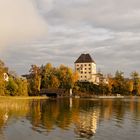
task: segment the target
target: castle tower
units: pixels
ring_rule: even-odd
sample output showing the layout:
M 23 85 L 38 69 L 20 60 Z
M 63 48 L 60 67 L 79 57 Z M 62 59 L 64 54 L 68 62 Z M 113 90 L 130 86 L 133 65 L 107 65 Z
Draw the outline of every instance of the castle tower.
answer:
M 79 74 L 79 81 L 84 82 L 84 81 L 93 82 L 93 84 L 96 80 L 96 64 L 95 62 L 90 55 L 91 54 L 81 54 L 77 60 L 75 62 L 75 72 L 76 70 Z

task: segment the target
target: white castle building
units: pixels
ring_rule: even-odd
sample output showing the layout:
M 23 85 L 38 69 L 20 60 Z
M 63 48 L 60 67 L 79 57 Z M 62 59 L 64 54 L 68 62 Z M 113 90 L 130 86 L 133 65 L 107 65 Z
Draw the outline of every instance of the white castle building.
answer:
M 79 74 L 79 81 L 87 81 L 95 83 L 97 79 L 96 76 L 97 78 L 96 73 L 97 75 L 96 70 L 96 64 L 95 62 L 90 55 L 91 54 L 81 54 L 77 60 L 75 62 L 75 72 L 76 70 Z
M 79 75 L 79 81 L 84 82 L 92 82 L 96 84 L 98 84 L 102 82 L 106 84 L 108 84 L 108 82 L 106 78 L 99 72 L 97 74 L 96 68 L 96 64 L 95 62 L 90 55 L 91 54 L 81 54 L 77 60 L 75 62 L 75 71 L 77 71 Z

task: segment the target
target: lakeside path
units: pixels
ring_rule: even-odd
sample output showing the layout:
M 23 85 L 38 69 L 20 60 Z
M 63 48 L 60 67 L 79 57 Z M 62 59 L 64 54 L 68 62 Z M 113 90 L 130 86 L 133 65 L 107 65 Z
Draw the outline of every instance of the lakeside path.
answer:
M 0 96 L 0 100 L 7 99 L 16 99 L 20 100 L 21 99 L 25 99 L 29 100 L 32 99 L 30 100 L 37 99 L 48 99 L 48 97 L 46 96 Z

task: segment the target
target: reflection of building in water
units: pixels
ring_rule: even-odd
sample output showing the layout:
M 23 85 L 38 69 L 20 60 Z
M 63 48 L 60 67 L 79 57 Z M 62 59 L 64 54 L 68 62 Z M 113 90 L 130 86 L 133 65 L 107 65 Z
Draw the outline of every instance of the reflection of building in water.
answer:
M 7 112 L 3 115 L 3 119 L 5 123 L 8 119 L 8 113 Z
M 98 108 L 87 112 L 82 112 L 78 115 L 80 115 L 79 120 L 80 121 L 76 123 L 76 128 L 75 130 L 76 134 L 77 134 L 81 137 L 89 138 L 93 136 L 96 132 L 98 122 L 100 113 L 100 108 L 99 110 Z
M 70 103 L 70 108 L 72 108 L 72 99 L 71 97 L 69 101 Z

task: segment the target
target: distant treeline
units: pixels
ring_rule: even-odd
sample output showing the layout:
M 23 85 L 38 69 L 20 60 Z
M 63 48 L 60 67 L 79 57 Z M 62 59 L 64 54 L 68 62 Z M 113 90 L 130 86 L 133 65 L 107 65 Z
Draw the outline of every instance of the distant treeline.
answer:
M 99 82 L 99 84 L 95 84 L 88 82 L 78 82 L 78 73 L 73 71 L 72 69 L 66 66 L 62 65 L 58 67 L 54 67 L 51 63 L 47 63 L 47 64 L 40 67 L 36 65 L 31 65 L 31 67 L 29 71 L 29 74 L 23 76 L 25 76 L 26 77 L 18 76 L 13 72 L 10 72 L 8 68 L 5 66 L 4 62 L 0 61 L 0 96 L 4 96 L 8 95 L 13 96 L 39 96 L 40 94 L 40 90 L 43 89 L 65 89 L 68 93 L 70 89 L 73 89 L 73 94 L 76 95 L 84 96 L 99 95 L 112 95 L 116 94 L 127 95 L 140 95 L 140 80 L 138 72 L 132 72 L 129 79 L 124 77 L 124 73 L 120 71 L 116 71 L 115 75 L 114 76 L 108 75 L 107 78 L 108 83 L 104 83 L 103 81 Z M 4 73 L 7 73 L 9 77 L 8 81 L 4 80 Z
M 139 74 L 136 72 L 132 72 L 130 76 L 130 78 L 126 78 L 122 75 L 124 75 L 124 73 L 120 71 L 116 71 L 115 76 L 109 75 L 107 76 L 108 84 L 101 82 L 97 85 L 89 82 L 76 82 L 75 87 L 74 85 L 75 91 L 77 94 L 81 94 L 86 92 L 86 94 L 91 95 L 118 95 L 116 94 L 125 95 L 140 95 L 140 81 Z M 84 95 L 85 97 L 85 94 Z

